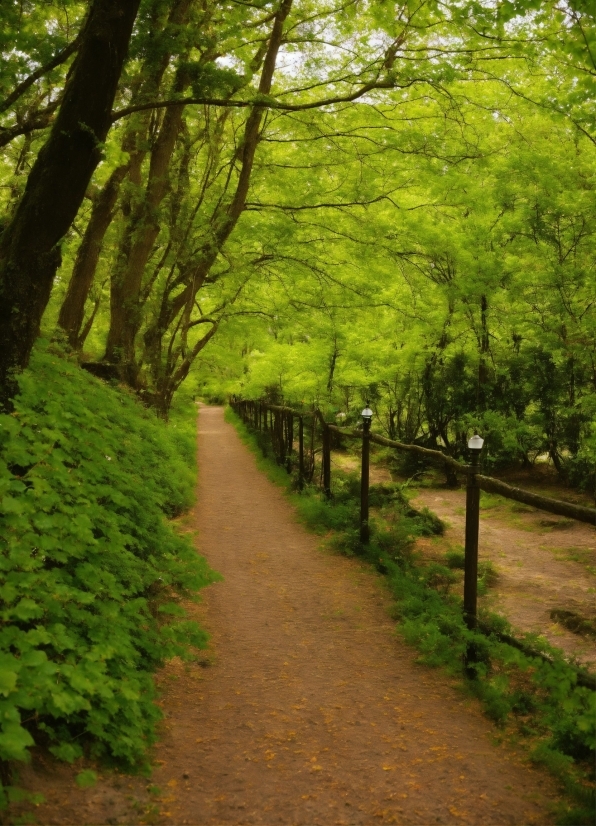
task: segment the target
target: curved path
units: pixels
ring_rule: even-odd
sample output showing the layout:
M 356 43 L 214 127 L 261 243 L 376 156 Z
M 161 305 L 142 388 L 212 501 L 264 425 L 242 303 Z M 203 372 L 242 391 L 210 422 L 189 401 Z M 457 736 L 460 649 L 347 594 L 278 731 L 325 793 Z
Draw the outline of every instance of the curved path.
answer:
M 551 824 L 549 805 L 557 796 L 553 783 L 510 751 L 493 744 L 490 725 L 475 702 L 469 700 L 439 672 L 415 665 L 415 654 L 397 638 L 387 612 L 389 598 L 379 577 L 359 562 L 320 552 L 317 540 L 298 524 L 282 492 L 256 470 L 255 460 L 223 418 L 222 408 L 201 408 L 199 431 L 199 492 L 195 514 L 200 550 L 225 579 L 209 587 L 197 614 L 213 636 L 207 659 L 189 666 L 173 662 L 161 676 L 166 716 L 162 739 L 156 749 L 152 789 L 144 779 L 107 776 L 92 790 L 71 790 L 56 807 L 39 807 L 39 823 L 259 824 L 420 824 Z

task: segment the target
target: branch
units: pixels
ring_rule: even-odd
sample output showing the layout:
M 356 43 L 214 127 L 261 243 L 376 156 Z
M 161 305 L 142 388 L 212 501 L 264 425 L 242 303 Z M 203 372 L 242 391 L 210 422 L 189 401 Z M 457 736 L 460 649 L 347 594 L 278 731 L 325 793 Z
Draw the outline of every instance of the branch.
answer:
M 348 103 L 356 100 L 371 91 L 378 89 L 408 88 L 419 82 L 427 82 L 419 78 L 411 80 L 404 84 L 399 84 L 392 80 L 388 79 L 367 83 L 354 92 L 348 95 L 340 95 L 308 103 L 296 104 L 285 104 L 266 95 L 260 95 L 251 100 L 240 100 L 236 101 L 217 98 L 179 98 L 174 100 L 158 101 L 127 107 L 112 113 L 112 122 L 139 111 L 182 105 L 206 105 L 219 107 L 250 108 L 258 107 L 283 111 L 303 111 L 341 103 Z
M 246 202 L 246 209 L 249 210 L 257 211 L 263 208 L 272 209 L 276 209 L 293 212 L 303 210 L 311 210 L 325 208 L 342 208 L 356 206 L 364 207 L 387 199 L 394 207 L 399 208 L 399 205 L 388 195 L 384 194 L 367 201 L 358 201 L 338 203 L 323 203 L 312 205 L 303 205 L 297 206 L 255 202 Z
M 48 72 L 65 62 L 78 48 L 80 41 L 80 32 L 75 39 L 63 49 L 59 52 L 46 64 L 35 71 L 16 87 L 13 91 L 0 105 L 0 113 L 5 111 L 22 96 L 33 83 Z
M 0 148 L 9 144 L 12 140 L 21 135 L 46 128 L 52 121 L 53 116 L 60 102 L 60 98 L 40 112 L 36 112 L 28 119 L 11 127 L 0 127 Z

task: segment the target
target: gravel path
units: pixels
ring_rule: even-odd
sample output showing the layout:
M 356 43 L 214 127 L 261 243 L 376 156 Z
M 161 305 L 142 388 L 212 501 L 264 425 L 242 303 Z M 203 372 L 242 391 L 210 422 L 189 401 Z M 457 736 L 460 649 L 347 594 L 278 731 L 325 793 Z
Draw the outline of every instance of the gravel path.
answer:
M 548 806 L 557 796 L 551 779 L 524 763 L 518 755 L 492 742 L 492 728 L 477 706 L 437 671 L 414 664 L 415 653 L 398 640 L 387 612 L 390 600 L 379 577 L 359 562 L 320 552 L 317 540 L 298 524 L 282 492 L 256 470 L 255 460 L 223 418 L 222 408 L 201 408 L 199 426 L 199 491 L 195 514 L 200 550 L 225 579 L 207 588 L 203 605 L 193 609 L 212 634 L 211 648 L 201 663 L 168 665 L 160 678 L 166 715 L 162 739 L 156 749 L 151 789 L 146 779 L 106 775 L 94 789 L 78 790 L 53 768 L 35 768 L 54 796 L 38 810 L 38 823 L 263 824 L 421 824 L 547 824 L 553 822 Z

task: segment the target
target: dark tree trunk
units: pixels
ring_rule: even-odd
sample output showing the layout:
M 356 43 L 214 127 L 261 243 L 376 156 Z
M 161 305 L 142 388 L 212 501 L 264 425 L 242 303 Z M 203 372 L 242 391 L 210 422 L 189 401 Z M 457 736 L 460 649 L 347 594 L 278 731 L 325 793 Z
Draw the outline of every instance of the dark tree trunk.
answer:
M 69 287 L 59 315 L 58 324 L 66 333 L 70 344 L 74 349 L 81 350 L 89 330 L 89 323 L 82 332 L 85 304 L 94 280 L 105 234 L 113 218 L 122 183 L 128 174 L 131 181 L 140 185 L 142 164 L 148 150 L 148 136 L 152 115 L 150 110 L 131 119 L 126 126 L 122 142 L 122 150 L 129 155 L 129 160 L 114 170 L 94 204 L 89 223 L 78 251 Z M 161 81 L 171 58 L 170 50 L 157 47 L 154 42 L 132 86 L 134 90 L 132 99 L 136 104 L 158 98 Z M 154 1 L 151 18 L 154 41 L 158 44 L 168 37 L 168 26 L 179 23 L 178 7 L 187 6 L 190 0 L 175 0 L 169 14 Z M 126 212 L 127 204 L 123 203 L 122 208 Z M 92 315 L 92 321 L 96 311 Z
M 77 253 L 72 275 L 58 318 L 58 324 L 66 333 L 70 346 L 74 349 L 79 349 L 82 345 L 81 329 L 84 319 L 85 306 L 94 278 L 105 234 L 112 220 L 121 184 L 129 168 L 129 164 L 123 164 L 114 170 L 92 207 L 92 213 Z
M 481 323 L 480 346 L 480 355 L 478 367 L 478 377 L 477 404 L 480 409 L 486 409 L 486 404 L 487 386 L 489 379 L 489 373 L 487 363 L 487 358 L 490 351 L 490 342 L 488 324 L 488 301 L 486 295 L 481 295 Z
M 101 148 L 111 124 L 111 110 L 140 0 L 93 0 L 81 37 L 80 45 L 56 120 L 46 143 L 40 151 L 29 177 L 25 191 L 12 220 L 0 237 L 0 406 L 8 407 L 18 387 L 15 373 L 27 365 L 51 291 L 54 276 L 61 261 L 59 243 L 74 220 L 92 175 L 101 157 Z
M 337 339 L 335 339 L 334 349 L 331 356 L 328 377 L 327 386 L 327 390 L 330 394 L 333 389 L 334 374 L 336 366 L 337 360 L 339 354 L 337 346 Z

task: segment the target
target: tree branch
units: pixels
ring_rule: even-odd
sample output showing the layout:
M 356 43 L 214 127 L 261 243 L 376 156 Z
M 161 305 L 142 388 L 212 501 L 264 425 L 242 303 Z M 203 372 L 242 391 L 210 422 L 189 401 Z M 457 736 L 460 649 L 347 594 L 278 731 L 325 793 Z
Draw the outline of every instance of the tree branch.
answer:
M 206 105 L 220 107 L 249 108 L 257 107 L 283 111 L 303 111 L 341 103 L 353 102 L 370 92 L 379 89 L 409 88 L 417 83 L 428 82 L 420 77 L 401 84 L 389 79 L 379 80 L 365 84 L 355 91 L 347 95 L 340 95 L 307 103 L 297 104 L 286 104 L 266 95 L 260 95 L 251 100 L 229 100 L 218 98 L 181 98 L 173 100 L 159 101 L 132 106 L 112 112 L 112 122 L 139 111 L 181 105 Z
M 13 105 L 30 87 L 33 83 L 53 69 L 65 62 L 78 48 L 80 41 L 80 33 L 75 39 L 59 52 L 46 64 L 35 71 L 16 87 L 13 91 L 4 101 L 0 103 L 0 113 L 5 111 Z

